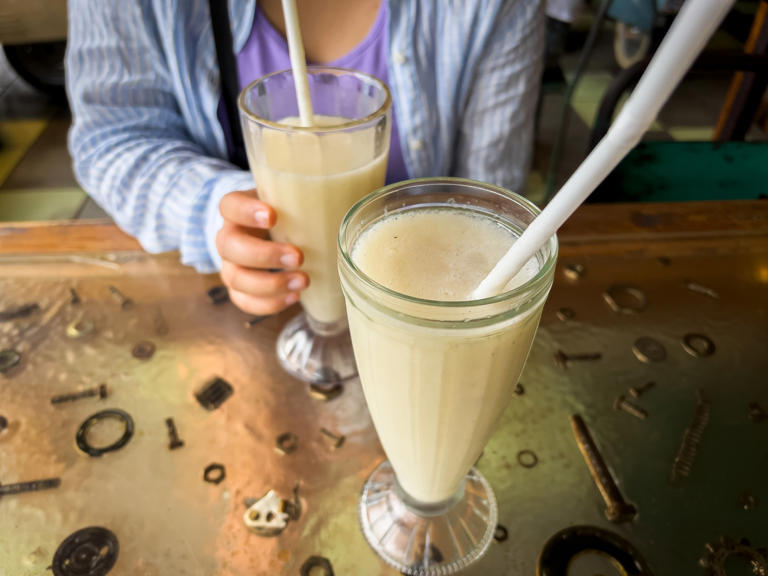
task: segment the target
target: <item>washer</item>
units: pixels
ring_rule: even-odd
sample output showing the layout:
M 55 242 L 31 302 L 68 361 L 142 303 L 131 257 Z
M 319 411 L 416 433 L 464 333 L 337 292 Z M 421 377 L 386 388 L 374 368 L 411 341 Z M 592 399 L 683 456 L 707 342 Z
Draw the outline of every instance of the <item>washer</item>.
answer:
M 222 482 L 226 477 L 226 471 L 225 466 L 219 463 L 212 463 L 205 468 L 203 478 L 205 482 L 211 483 L 216 485 Z
M 59 546 L 55 553 L 51 567 L 54 576 L 104 576 L 110 572 L 116 562 L 119 551 L 119 543 L 114 533 L 104 527 L 89 527 L 77 531 L 66 538 Z
M 517 460 L 519 464 L 525 468 L 529 469 L 535 467 L 538 463 L 538 458 L 536 454 L 531 450 L 525 449 L 527 450 L 522 450 L 517 453 Z
M 636 314 L 642 312 L 648 303 L 645 295 L 640 289 L 631 286 L 617 285 L 613 285 L 606 290 L 603 294 L 603 298 L 608 305 L 614 312 L 622 314 Z
M 560 531 L 551 537 L 547 542 L 541 552 L 538 560 L 536 576 L 568 576 L 570 562 L 578 555 L 584 552 L 591 551 L 608 556 L 620 567 L 619 572 L 624 576 L 653 576 L 652 571 L 645 561 L 635 548 L 626 540 L 614 533 L 594 526 L 575 526 Z
M 21 359 L 21 354 L 15 350 L 11 349 L 0 350 L 0 373 L 5 373 L 9 371 L 19 363 Z
M 93 414 L 82 423 L 76 434 L 76 444 L 80 450 L 92 457 L 100 457 L 105 453 L 117 450 L 126 445 L 132 437 L 134 432 L 134 423 L 132 418 L 127 412 L 117 409 L 107 409 Z M 94 447 L 89 444 L 87 438 L 88 431 L 98 421 L 109 418 L 120 420 L 124 426 L 124 432 L 121 438 L 112 444 L 104 447 Z
M 712 356 L 716 349 L 715 345 L 709 337 L 703 334 L 697 333 L 688 333 L 683 338 L 682 346 L 686 352 L 695 357 L 700 358 Z
M 663 344 L 652 338 L 648 337 L 641 337 L 636 340 L 632 348 L 632 351 L 637 359 L 644 363 L 661 362 L 665 360 L 667 356 L 667 351 Z

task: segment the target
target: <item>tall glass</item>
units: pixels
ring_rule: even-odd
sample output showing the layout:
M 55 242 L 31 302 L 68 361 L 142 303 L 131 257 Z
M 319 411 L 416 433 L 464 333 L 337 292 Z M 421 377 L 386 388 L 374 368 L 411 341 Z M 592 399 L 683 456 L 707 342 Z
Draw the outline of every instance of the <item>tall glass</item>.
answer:
M 460 210 L 486 218 L 519 235 L 540 211 L 524 198 L 497 187 L 464 179 L 437 178 L 406 181 L 383 188 L 358 202 L 345 217 L 339 233 L 339 271 L 346 302 L 352 341 L 368 408 L 388 459 L 377 467 L 365 483 L 359 507 L 360 524 L 368 543 L 390 564 L 405 574 L 451 574 L 477 560 L 489 547 L 497 521 L 497 508 L 493 491 L 483 476 L 473 466 L 497 425 L 509 401 L 529 353 L 545 300 L 552 284 L 558 245 L 555 236 L 535 256 L 539 271 L 525 283 L 498 296 L 476 301 L 435 301 L 410 297 L 381 285 L 362 272 L 351 255 L 359 237 L 380 220 L 421 208 Z
M 278 222 L 271 232 L 272 239 L 297 245 L 304 253 L 303 269 L 310 276 L 310 286 L 300 294 L 304 312 L 289 322 L 278 337 L 277 354 L 282 366 L 294 376 L 318 385 L 332 385 L 356 376 L 357 372 L 350 344 L 343 298 L 336 269 L 336 239 L 339 226 L 346 211 L 359 199 L 384 184 L 391 131 L 391 96 L 385 84 L 372 76 L 351 70 L 326 67 L 308 67 L 309 86 L 316 125 L 307 128 L 300 126 L 294 79 L 289 69 L 260 78 L 244 89 L 238 102 L 248 158 L 260 198 L 275 207 Z

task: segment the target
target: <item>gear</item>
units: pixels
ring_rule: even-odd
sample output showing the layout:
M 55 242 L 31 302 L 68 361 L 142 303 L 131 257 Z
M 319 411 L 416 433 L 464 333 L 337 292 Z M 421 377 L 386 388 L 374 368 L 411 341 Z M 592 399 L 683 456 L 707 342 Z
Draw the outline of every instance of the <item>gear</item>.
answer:
M 755 576 L 768 576 L 768 551 L 764 548 L 756 548 L 751 546 L 749 540 L 743 539 L 737 542 L 727 536 L 723 536 L 718 543 L 709 543 L 705 544 L 706 551 L 699 561 L 700 565 L 706 569 L 707 576 L 727 576 L 726 569 L 726 562 L 728 558 L 734 556 L 743 558 L 749 563 Z

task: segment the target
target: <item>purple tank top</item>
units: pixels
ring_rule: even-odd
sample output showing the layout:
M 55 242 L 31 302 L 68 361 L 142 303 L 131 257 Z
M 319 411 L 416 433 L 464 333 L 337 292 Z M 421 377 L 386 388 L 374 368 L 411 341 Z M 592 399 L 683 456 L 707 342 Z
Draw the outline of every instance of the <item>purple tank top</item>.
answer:
M 281 70 L 290 68 L 290 63 L 287 43 L 284 37 L 275 29 L 262 12 L 257 3 L 253 27 L 249 37 L 236 59 L 239 81 L 241 89 L 253 81 L 267 74 Z M 388 79 L 387 63 L 388 59 L 387 39 L 388 9 L 388 0 L 382 0 L 376 20 L 365 39 L 350 52 L 327 65 L 353 69 L 370 74 L 387 83 Z M 388 162 L 386 180 L 387 184 L 407 179 L 408 177 L 402 153 L 394 107 L 392 107 L 392 134 Z M 222 99 L 218 108 L 218 119 L 225 133 L 229 149 L 233 146 L 231 135 Z

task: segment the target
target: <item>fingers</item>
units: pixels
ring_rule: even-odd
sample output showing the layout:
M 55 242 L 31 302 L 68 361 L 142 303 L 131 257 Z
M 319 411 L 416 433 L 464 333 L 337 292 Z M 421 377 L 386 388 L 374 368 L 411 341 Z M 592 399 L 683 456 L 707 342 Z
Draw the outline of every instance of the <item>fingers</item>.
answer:
M 230 290 L 229 295 L 232 302 L 240 309 L 249 314 L 260 316 L 275 314 L 279 312 L 298 301 L 299 297 L 299 292 L 293 292 L 289 293 L 285 296 L 261 297 L 254 296 L 235 290 Z
M 245 268 L 226 261 L 222 262 L 221 276 L 224 282 L 230 289 L 252 296 L 263 298 L 281 297 L 286 298 L 289 293 L 301 291 L 308 286 L 309 280 L 306 274 L 302 272 L 272 272 L 265 270 L 257 270 Z
M 299 267 L 303 261 L 303 253 L 293 245 L 274 242 L 257 237 L 249 233 L 243 228 L 225 221 L 217 235 L 216 242 L 217 248 L 223 260 L 248 268 L 265 269 L 286 268 L 291 269 Z
M 221 200 L 219 206 L 220 213 L 225 220 L 238 225 L 246 227 L 254 227 L 266 229 L 273 227 L 276 221 L 276 214 L 273 208 L 267 204 L 259 200 L 254 189 L 249 191 L 239 191 L 226 194 Z

